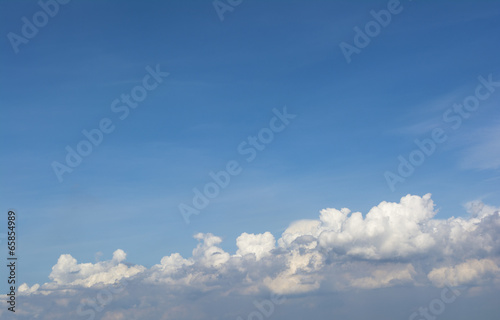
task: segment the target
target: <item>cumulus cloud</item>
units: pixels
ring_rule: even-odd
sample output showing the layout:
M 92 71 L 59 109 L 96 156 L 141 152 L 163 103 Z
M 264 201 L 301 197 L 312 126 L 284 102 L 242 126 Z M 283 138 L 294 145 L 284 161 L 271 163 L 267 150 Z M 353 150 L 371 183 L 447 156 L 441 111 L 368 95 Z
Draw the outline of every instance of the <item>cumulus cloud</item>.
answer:
M 319 240 L 319 246 L 336 254 L 375 260 L 398 257 L 405 257 L 424 252 L 435 245 L 435 240 L 426 228 L 426 223 L 435 215 L 434 206 L 429 194 L 422 197 L 410 196 L 402 198 L 400 203 L 393 203 L 383 202 L 369 211 L 364 218 L 360 212 L 351 213 L 350 209 L 325 209 L 321 211 L 320 219 L 315 229 L 311 233 Z
M 142 266 L 128 266 L 122 262 L 126 259 L 126 254 L 123 250 L 119 249 L 114 252 L 111 260 L 100 262 L 94 264 L 90 263 L 78 263 L 76 259 L 69 254 L 64 254 L 60 256 L 56 264 L 52 267 L 52 271 L 48 277 L 53 281 L 40 286 L 38 283 L 30 287 L 26 284 L 20 285 L 19 290 L 20 294 L 27 295 L 33 293 L 37 293 L 40 288 L 40 293 L 48 294 L 50 290 L 61 289 L 80 286 L 83 287 L 101 286 L 115 283 L 122 279 L 131 277 L 147 269 Z
M 242 256 L 249 254 L 254 254 L 257 261 L 258 261 L 262 258 L 271 255 L 271 251 L 275 248 L 276 241 L 273 235 L 269 232 L 266 232 L 262 234 L 253 234 L 243 233 L 236 239 L 236 243 L 238 248 L 236 254 Z
M 324 256 L 315 249 L 317 244 L 313 241 L 299 244 L 287 252 L 283 254 L 286 264 L 279 273 L 275 277 L 271 276 L 265 277 L 263 282 L 265 286 L 274 292 L 281 294 L 289 294 L 309 292 L 319 288 L 323 275 L 319 272 L 324 264 Z
M 270 293 L 285 295 L 371 289 L 413 285 L 418 286 L 456 286 L 466 284 L 479 285 L 486 280 L 498 281 L 500 274 L 498 264 L 500 245 L 498 238 L 500 230 L 500 210 L 475 201 L 466 206 L 470 216 L 436 220 L 436 211 L 430 193 L 421 197 L 412 195 L 405 196 L 398 203 L 382 202 L 364 215 L 345 208 L 339 210 L 332 208 L 321 210 L 318 220 L 301 220 L 292 222 L 278 240 L 269 232 L 258 234 L 243 233 L 236 239 L 237 251 L 233 254 L 226 252 L 220 247 L 222 238 L 209 233 L 200 233 L 193 235 L 199 242 L 192 252 L 191 257 L 184 257 L 178 253 L 172 253 L 160 259 L 159 263 L 150 268 L 125 263 L 126 255 L 122 250 L 115 251 L 111 260 L 94 263 L 79 263 L 69 254 L 62 254 L 49 275 L 51 282 L 40 285 L 21 285 L 19 292 L 29 297 L 56 294 L 60 292 L 77 295 L 80 289 L 87 288 L 92 290 L 119 283 L 128 283 L 125 293 L 115 294 L 114 297 L 147 309 L 148 303 L 142 300 L 135 300 L 126 293 L 132 290 L 137 293 L 157 289 L 165 299 L 176 299 L 180 296 L 192 297 L 213 292 L 223 296 L 256 295 Z M 130 314 L 118 309 L 105 314 L 105 318 L 131 318 Z M 181 315 L 188 311 L 177 308 Z M 193 315 L 190 308 L 188 314 Z
M 431 271 L 428 275 L 429 280 L 435 285 L 439 287 L 450 286 L 457 286 L 467 284 L 477 284 L 478 282 L 493 278 L 499 275 L 500 269 L 496 262 L 488 258 L 479 260 L 475 259 L 472 259 L 455 266 L 436 268 Z
M 21 295 L 27 295 L 31 294 L 35 292 L 39 289 L 40 285 L 39 284 L 35 284 L 32 286 L 30 287 L 25 283 L 18 287 L 18 293 Z
M 413 280 L 413 276 L 416 272 L 412 264 L 402 265 L 386 266 L 386 268 L 374 270 L 371 275 L 366 277 L 353 278 L 350 284 L 351 287 L 367 289 L 372 289 L 376 288 L 387 287 L 398 284 L 412 282 Z
M 221 238 L 209 233 L 207 234 L 198 233 L 193 237 L 201 242 L 198 245 L 193 251 L 193 259 L 194 259 L 200 262 L 200 264 L 206 267 L 218 267 L 225 263 L 230 259 L 230 255 L 219 247 L 217 245 L 223 242 Z

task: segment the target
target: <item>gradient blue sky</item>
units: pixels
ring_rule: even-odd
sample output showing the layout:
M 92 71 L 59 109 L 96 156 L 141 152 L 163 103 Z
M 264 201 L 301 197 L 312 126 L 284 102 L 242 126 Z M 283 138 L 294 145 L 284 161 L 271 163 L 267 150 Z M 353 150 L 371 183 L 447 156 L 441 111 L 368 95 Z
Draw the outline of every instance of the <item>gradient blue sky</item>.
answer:
M 499 89 L 454 132 L 442 119 L 444 111 L 474 92 L 480 75 L 500 80 L 499 42 L 500 26 L 500 3 L 496 1 L 402 1 L 403 11 L 348 64 L 338 46 L 342 41 L 353 43 L 354 28 L 371 20 L 370 10 L 386 8 L 387 1 L 314 1 L 244 1 L 220 21 L 210 1 L 73 1 L 60 7 L 59 13 L 15 54 L 7 38 L 8 32 L 20 33 L 23 15 L 30 17 L 40 9 L 35 1 L 3 1 L 0 5 L 2 38 L 1 47 L 1 201 L 4 211 L 14 207 L 18 213 L 20 276 L 26 283 L 44 282 L 60 254 L 69 253 L 79 261 L 95 261 L 96 251 L 109 258 L 118 247 L 126 251 L 128 261 L 149 267 L 159 262 L 159 258 L 173 251 L 188 255 L 196 243 L 192 234 L 209 231 L 227 240 L 221 246 L 231 252 L 235 250 L 234 239 L 243 232 L 280 234 L 293 219 L 316 218 L 320 209 L 347 207 L 364 213 L 382 201 L 398 201 L 403 195 L 432 193 L 439 210 L 438 218 L 467 215 L 462 205 L 477 198 L 493 206 L 500 206 Z M 192 199 L 192 189 L 211 181 L 208 172 L 221 170 L 232 158 L 241 162 L 245 170 L 187 226 L 179 213 L 178 204 Z M 427 138 L 434 126 L 446 129 L 449 139 L 392 193 L 385 180 L 384 171 L 397 169 L 399 155 L 407 156 L 415 147 L 413 140 Z M 112 119 L 117 128 L 60 184 L 51 167 L 52 161 L 64 161 L 66 145 L 74 147 L 83 137 L 81 130 L 96 128 L 103 117 Z M 235 148 L 243 141 L 267 125 L 274 109 L 284 107 L 297 116 L 252 163 L 245 163 Z M 170 74 L 123 122 L 109 109 L 112 101 L 141 83 L 146 67 L 158 65 Z

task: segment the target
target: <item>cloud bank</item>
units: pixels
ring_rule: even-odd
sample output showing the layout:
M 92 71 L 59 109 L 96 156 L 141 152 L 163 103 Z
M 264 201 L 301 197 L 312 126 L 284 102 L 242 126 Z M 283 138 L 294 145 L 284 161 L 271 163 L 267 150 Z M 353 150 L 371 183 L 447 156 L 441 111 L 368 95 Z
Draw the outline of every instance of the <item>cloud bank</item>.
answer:
M 220 248 L 221 238 L 210 233 L 193 235 L 199 242 L 189 258 L 176 253 L 167 255 L 151 268 L 126 263 L 126 253 L 117 249 L 110 260 L 94 263 L 80 263 L 69 254 L 61 255 L 49 276 L 51 281 L 45 284 L 23 285 L 18 288 L 24 302 L 17 315 L 19 319 L 36 319 L 50 314 L 50 319 L 62 319 L 66 317 L 88 319 L 132 319 L 150 316 L 159 319 L 204 318 L 205 311 L 186 306 L 186 300 L 213 299 L 223 300 L 238 297 L 263 297 L 272 294 L 291 297 L 331 294 L 356 290 L 371 290 L 394 287 L 449 287 L 465 286 L 477 288 L 492 288 L 498 292 L 500 285 L 500 209 L 474 201 L 466 206 L 469 216 L 435 219 L 436 211 L 430 193 L 423 196 L 407 195 L 398 203 L 382 202 L 364 215 L 345 208 L 339 210 L 330 208 L 321 211 L 318 219 L 294 221 L 277 240 L 271 233 L 253 234 L 243 233 L 236 239 L 237 249 L 233 255 Z M 4 311 L 0 311 L 1 317 L 8 316 Z M 46 301 L 52 301 L 48 310 Z

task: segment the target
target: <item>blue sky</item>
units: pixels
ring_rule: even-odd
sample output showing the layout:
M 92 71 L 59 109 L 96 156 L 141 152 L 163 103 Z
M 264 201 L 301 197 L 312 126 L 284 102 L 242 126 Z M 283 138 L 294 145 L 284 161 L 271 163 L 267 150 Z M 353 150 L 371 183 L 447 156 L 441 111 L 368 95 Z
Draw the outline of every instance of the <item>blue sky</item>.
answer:
M 463 205 L 476 199 L 495 207 L 500 206 L 499 87 L 455 130 L 443 120 L 444 112 L 475 93 L 480 76 L 500 81 L 499 59 L 500 3 L 493 1 L 425 1 L 401 2 L 402 11 L 348 63 L 339 46 L 343 41 L 353 45 L 354 28 L 373 20 L 369 10 L 387 9 L 387 1 L 243 1 L 220 20 L 211 1 L 72 1 L 59 7 L 59 12 L 15 53 L 7 35 L 10 31 L 21 36 L 22 17 L 31 18 L 41 7 L 34 1 L 1 1 L 2 55 L 0 82 L 2 107 L 1 202 L 5 211 L 13 207 L 18 213 L 20 276 L 29 285 L 46 282 L 60 254 L 70 254 L 79 261 L 96 262 L 96 252 L 108 259 L 117 248 L 125 251 L 129 262 L 150 268 L 171 252 L 189 255 L 197 242 L 192 236 L 197 233 L 212 233 L 222 238 L 221 248 L 231 253 L 237 250 L 234 239 L 244 232 L 259 234 L 268 231 L 278 238 L 293 220 L 316 219 L 323 208 L 347 208 L 365 213 L 383 201 L 396 202 L 408 194 L 423 196 L 430 192 L 438 210 L 437 219 L 468 215 Z M 208 172 L 223 170 L 229 160 L 237 160 L 244 170 L 187 225 L 178 210 L 179 203 L 191 203 L 194 188 L 201 188 L 211 180 Z M 387 171 L 397 172 L 399 154 L 406 158 L 416 147 L 414 140 L 429 138 L 434 128 L 442 128 L 448 136 L 414 173 L 392 191 L 383 175 Z M 115 127 L 81 164 L 59 182 L 51 165 L 55 161 L 64 163 L 67 145 L 73 148 L 83 139 L 82 130 L 97 129 L 102 118 L 110 118 Z M 297 116 L 249 163 L 237 150 L 238 145 L 268 125 L 275 109 L 284 110 Z M 111 102 L 141 84 L 148 66 L 170 73 L 123 121 L 111 108 Z

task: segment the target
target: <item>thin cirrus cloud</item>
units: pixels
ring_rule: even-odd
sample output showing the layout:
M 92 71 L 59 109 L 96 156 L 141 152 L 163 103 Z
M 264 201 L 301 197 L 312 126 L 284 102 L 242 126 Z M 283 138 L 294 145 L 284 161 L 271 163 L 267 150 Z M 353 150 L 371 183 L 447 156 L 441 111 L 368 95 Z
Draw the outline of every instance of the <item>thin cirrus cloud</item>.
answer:
M 473 143 L 464 150 L 462 159 L 460 164 L 463 169 L 495 170 L 500 168 L 500 128 L 497 126 L 478 130 L 471 136 L 471 138 Z
M 113 284 L 126 282 L 124 291 L 112 295 L 113 302 L 102 306 L 103 318 L 119 314 L 126 319 L 147 315 L 152 316 L 175 314 L 180 318 L 195 317 L 192 310 L 181 308 L 194 296 L 224 296 L 234 295 L 251 297 L 271 293 L 286 296 L 366 290 L 404 286 L 419 287 L 467 286 L 471 287 L 500 286 L 500 241 L 497 236 L 500 232 L 500 210 L 477 201 L 466 204 L 469 217 L 452 217 L 445 220 L 435 218 L 437 211 L 429 193 L 423 196 L 407 195 L 398 203 L 382 202 L 365 215 L 345 209 L 328 208 L 321 211 L 318 219 L 294 221 L 277 240 L 271 233 L 253 234 L 243 233 L 236 239 L 237 251 L 233 254 L 226 252 L 220 247 L 222 239 L 210 233 L 199 233 L 193 236 L 199 241 L 190 258 L 175 252 L 160 259 L 160 263 L 149 268 L 126 263 L 126 253 L 118 248 L 110 260 L 93 263 L 79 263 L 69 254 L 61 255 L 48 277 L 52 280 L 46 284 L 23 285 L 18 289 L 25 302 L 20 319 L 32 317 L 50 297 L 58 301 L 50 309 L 51 319 L 59 319 L 56 314 L 81 314 L 86 301 L 99 290 Z M 176 306 L 161 301 L 175 295 Z M 144 299 L 161 290 L 162 296 L 151 297 L 151 301 L 145 304 Z M 91 302 L 86 308 L 90 310 Z

